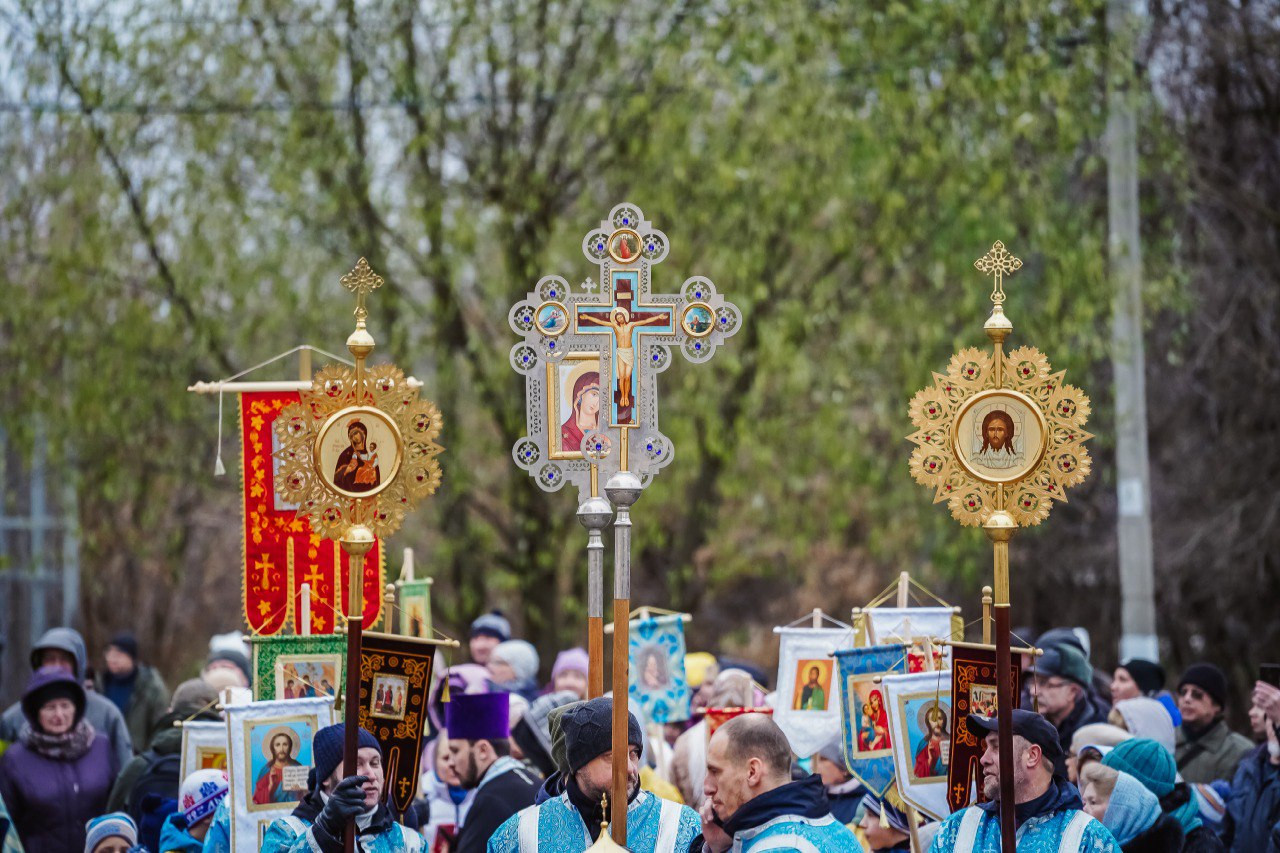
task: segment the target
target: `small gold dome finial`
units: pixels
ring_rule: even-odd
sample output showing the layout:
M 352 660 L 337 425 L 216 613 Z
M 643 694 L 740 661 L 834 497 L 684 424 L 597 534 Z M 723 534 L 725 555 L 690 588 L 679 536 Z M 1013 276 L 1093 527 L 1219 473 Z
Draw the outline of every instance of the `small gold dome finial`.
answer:
M 608 811 L 608 793 L 602 795 L 602 818 L 600 834 L 594 844 L 585 853 L 599 853 L 603 851 L 607 853 L 614 851 L 627 851 L 627 848 L 622 847 L 612 840 L 609 832 Z

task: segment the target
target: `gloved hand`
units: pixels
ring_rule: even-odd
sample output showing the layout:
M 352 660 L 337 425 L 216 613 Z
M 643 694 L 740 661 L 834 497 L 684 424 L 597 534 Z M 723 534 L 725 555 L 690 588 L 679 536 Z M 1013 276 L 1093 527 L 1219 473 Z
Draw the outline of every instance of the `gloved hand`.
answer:
M 339 839 L 343 836 L 348 821 L 367 811 L 365 803 L 365 794 L 362 787 L 368 780 L 367 776 L 357 775 L 344 778 L 335 786 L 317 819 L 317 823 L 330 835 Z

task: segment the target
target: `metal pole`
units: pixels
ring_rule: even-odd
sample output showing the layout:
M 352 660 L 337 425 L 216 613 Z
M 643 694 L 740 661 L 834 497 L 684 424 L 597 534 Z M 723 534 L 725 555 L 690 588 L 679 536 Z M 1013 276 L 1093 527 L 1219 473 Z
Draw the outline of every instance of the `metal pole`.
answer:
M 1009 541 L 1016 529 L 1016 522 L 1005 510 L 994 511 L 983 527 L 993 544 L 994 580 L 994 615 L 996 638 L 997 702 L 1000 780 L 1000 822 L 1003 853 L 1016 853 L 1015 797 L 1013 775 L 1012 711 L 1015 707 L 1010 668 L 1010 620 Z
M 1114 46 L 1116 66 L 1109 78 L 1107 132 L 1109 259 L 1114 288 L 1111 344 L 1115 391 L 1119 566 L 1121 597 L 1121 661 L 1136 657 L 1158 660 L 1155 614 L 1150 480 L 1145 391 L 1141 288 L 1143 278 L 1139 218 L 1137 128 L 1130 83 L 1132 76 L 1132 38 L 1136 23 L 1126 0 L 1108 0 L 1106 19 L 1109 39 Z
M 606 499 L 593 495 L 578 508 L 578 519 L 588 532 L 587 556 L 588 570 L 588 649 L 589 655 L 588 698 L 596 698 L 604 694 L 603 547 L 602 532 L 613 519 L 612 507 Z
M 613 730 L 612 734 L 613 776 L 611 803 L 611 831 L 614 842 L 625 847 L 626 842 L 628 797 L 627 793 L 629 753 L 628 736 L 629 638 L 631 529 L 630 508 L 642 494 L 642 483 L 636 475 L 624 469 L 610 478 L 605 488 L 606 495 L 617 510 L 615 521 L 613 684 Z M 626 465 L 626 432 L 624 428 L 622 462 Z

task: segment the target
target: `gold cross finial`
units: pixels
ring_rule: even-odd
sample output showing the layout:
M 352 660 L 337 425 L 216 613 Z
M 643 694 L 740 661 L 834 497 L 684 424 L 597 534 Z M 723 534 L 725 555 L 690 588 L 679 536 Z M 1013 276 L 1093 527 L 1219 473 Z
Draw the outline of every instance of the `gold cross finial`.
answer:
M 1003 276 L 1012 274 L 1021 268 L 1022 261 L 1009 253 L 1001 241 L 996 241 L 989 252 L 974 262 L 974 267 L 985 274 L 994 275 L 994 285 L 990 299 L 996 305 L 1001 305 L 1005 300 L 1005 295 L 1003 289 Z
M 340 279 L 340 283 L 347 289 L 357 295 L 357 306 L 354 313 L 359 327 L 363 327 L 367 314 L 364 302 L 366 295 L 382 286 L 384 279 L 373 271 L 365 258 L 361 257 L 351 271 Z

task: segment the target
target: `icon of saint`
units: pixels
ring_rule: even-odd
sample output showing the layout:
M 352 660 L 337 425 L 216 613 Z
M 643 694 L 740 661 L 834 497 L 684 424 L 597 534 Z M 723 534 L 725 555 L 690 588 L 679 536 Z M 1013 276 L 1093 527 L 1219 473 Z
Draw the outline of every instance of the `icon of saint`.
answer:
M 641 685 L 646 690 L 659 690 L 664 689 L 668 686 L 670 681 L 667 671 L 666 658 L 658 648 L 650 646 L 643 652 L 641 668 Z
M 358 419 L 353 419 L 347 426 L 349 445 L 340 455 L 335 466 L 334 483 L 337 487 L 349 492 L 366 492 L 380 485 L 380 470 L 378 466 L 377 449 L 376 443 L 368 444 L 368 428 Z
M 948 769 L 943 757 L 943 744 L 949 740 L 949 734 L 947 730 L 947 717 L 945 712 L 936 701 L 925 712 L 924 718 L 928 731 L 917 744 L 914 760 L 914 768 L 915 776 L 920 779 L 946 775 Z
M 596 325 L 610 327 L 613 331 L 615 339 L 615 363 L 614 368 L 618 383 L 618 406 L 622 408 L 630 408 L 632 404 L 632 383 L 635 363 L 633 341 L 633 332 L 636 327 L 658 323 L 666 322 L 666 318 L 660 314 L 640 320 L 632 320 L 631 315 L 627 308 L 618 306 L 611 311 L 608 320 L 588 314 L 580 314 L 580 320 Z
M 598 428 L 600 404 L 599 371 L 588 371 L 578 377 L 572 389 L 572 412 L 561 428 L 561 449 L 565 451 L 580 451 L 582 438 L 588 432 Z
M 808 679 L 802 690 L 794 710 L 809 710 L 824 711 L 828 708 L 825 690 L 821 684 L 821 671 L 819 667 L 815 666 L 809 668 L 807 675 Z

